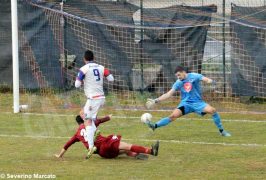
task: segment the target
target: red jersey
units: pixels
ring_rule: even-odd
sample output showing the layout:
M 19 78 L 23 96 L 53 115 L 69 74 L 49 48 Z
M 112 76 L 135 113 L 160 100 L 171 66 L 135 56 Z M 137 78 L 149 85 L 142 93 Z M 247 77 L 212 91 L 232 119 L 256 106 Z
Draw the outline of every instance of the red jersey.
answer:
M 85 132 L 86 132 L 85 127 L 85 125 L 84 124 L 80 124 L 76 132 L 68 142 L 64 145 L 64 149 L 67 150 L 70 146 L 76 142 L 77 142 L 81 141 L 87 149 L 89 148 L 88 145 L 87 137 L 85 136 L 87 136 Z M 106 116 L 100 119 L 97 119 L 95 122 L 95 126 L 97 127 L 102 123 L 110 120 L 110 117 L 108 116 Z
M 118 156 L 119 154 L 119 148 L 121 137 L 120 135 L 110 135 L 106 137 L 99 135 L 94 143 L 97 148 L 97 152 L 101 157 L 108 158 L 114 158 Z
M 108 158 L 114 158 L 118 156 L 119 154 L 119 146 L 121 138 L 121 136 L 111 135 L 105 137 L 101 135 L 98 135 L 97 138 L 94 143 L 97 148 L 97 152 L 101 157 Z M 86 148 L 88 149 L 88 142 L 86 136 L 86 132 L 84 124 L 81 124 L 78 128 L 76 132 L 70 140 L 64 145 L 64 149 L 67 150 L 70 146 L 76 142 L 77 142 L 81 141 Z
M 76 142 L 77 142 L 81 141 L 86 148 L 88 149 L 89 147 L 88 148 L 88 143 L 86 135 L 85 125 L 83 124 L 79 125 L 79 126 L 76 132 L 68 142 L 64 145 L 64 149 L 67 150 L 70 146 Z

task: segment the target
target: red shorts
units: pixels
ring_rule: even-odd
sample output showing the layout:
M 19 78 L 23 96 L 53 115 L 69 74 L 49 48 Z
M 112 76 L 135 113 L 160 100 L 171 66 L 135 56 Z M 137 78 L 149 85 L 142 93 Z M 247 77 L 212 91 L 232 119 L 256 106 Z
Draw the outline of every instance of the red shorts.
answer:
M 117 135 L 109 135 L 108 137 L 104 137 L 104 139 L 101 143 L 100 148 L 99 147 L 98 153 L 101 157 L 108 158 L 114 158 L 118 156 L 119 154 L 119 146 L 121 138 L 121 136 L 119 135 L 115 136 Z

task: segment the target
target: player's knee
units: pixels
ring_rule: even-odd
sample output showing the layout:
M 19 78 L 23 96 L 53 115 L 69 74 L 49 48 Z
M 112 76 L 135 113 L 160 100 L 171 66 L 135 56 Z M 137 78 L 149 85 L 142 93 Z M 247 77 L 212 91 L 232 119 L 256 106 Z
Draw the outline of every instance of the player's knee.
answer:
M 208 107 L 204 107 L 206 108 L 202 111 L 209 114 L 213 114 L 216 113 L 216 109 L 215 108 L 211 106 L 206 106 Z
M 180 114 L 171 114 L 169 117 L 170 120 L 173 121 L 177 119 L 179 116 L 180 118 Z
M 210 110 L 211 115 L 212 114 L 216 113 L 216 109 L 212 107 Z
M 171 116 L 169 116 L 170 121 L 174 121 L 176 118 L 177 117 Z

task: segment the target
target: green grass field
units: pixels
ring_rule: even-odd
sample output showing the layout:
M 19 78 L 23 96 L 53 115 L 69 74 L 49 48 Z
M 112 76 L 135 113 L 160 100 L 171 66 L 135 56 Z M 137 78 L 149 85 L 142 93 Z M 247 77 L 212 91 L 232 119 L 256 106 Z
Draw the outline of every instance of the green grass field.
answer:
M 156 140 L 161 140 L 159 156 L 155 157 L 150 156 L 148 160 L 144 161 L 122 156 L 115 159 L 104 159 L 95 154 L 91 159 L 85 160 L 86 151 L 81 143 L 77 143 L 69 149 L 61 161 L 52 156 L 58 153 L 68 138 L 74 134 L 76 127 L 73 114 L 68 115 L 44 114 L 25 114 L 0 113 L 0 145 L 1 149 L 0 154 L 0 173 L 5 175 L 10 174 L 53 174 L 59 179 L 160 179 L 164 178 L 169 179 L 266 179 L 266 122 L 265 115 L 233 114 L 221 114 L 224 120 L 224 125 L 227 130 L 231 132 L 233 136 L 229 138 L 225 138 L 220 136 L 209 116 L 204 117 L 192 116 L 188 116 L 154 132 L 150 131 L 145 125 L 140 123 L 139 118 L 142 112 L 134 111 L 114 111 L 112 120 L 100 126 L 103 135 L 114 134 L 121 134 L 126 142 L 148 146 Z M 154 121 L 163 116 L 167 115 L 170 112 L 154 112 Z M 108 113 L 101 111 L 100 116 Z

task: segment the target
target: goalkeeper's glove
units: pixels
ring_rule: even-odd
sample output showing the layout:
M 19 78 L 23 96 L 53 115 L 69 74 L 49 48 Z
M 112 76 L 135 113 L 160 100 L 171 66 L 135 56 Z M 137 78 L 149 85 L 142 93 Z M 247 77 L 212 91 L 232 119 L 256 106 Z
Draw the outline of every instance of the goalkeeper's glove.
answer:
M 148 109 L 152 108 L 155 104 L 156 103 L 160 102 L 159 101 L 158 99 L 147 99 L 146 105 L 147 109 Z
M 211 85 L 211 90 L 215 90 L 216 88 L 216 84 L 217 84 L 215 80 L 212 80 Z
M 211 86 L 216 86 L 217 82 L 214 80 L 212 80 L 211 84 L 213 85 Z
M 215 80 L 212 80 L 211 84 L 212 82 L 212 88 L 215 89 L 216 89 L 216 86 L 217 84 Z

